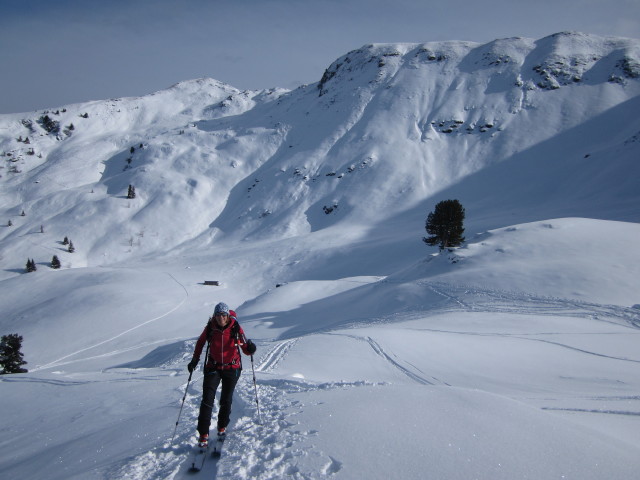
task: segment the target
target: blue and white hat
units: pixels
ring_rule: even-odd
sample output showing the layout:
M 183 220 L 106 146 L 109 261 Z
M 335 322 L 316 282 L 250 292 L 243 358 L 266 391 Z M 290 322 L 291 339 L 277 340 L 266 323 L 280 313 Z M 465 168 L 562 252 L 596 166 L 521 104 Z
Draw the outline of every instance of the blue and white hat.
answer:
M 219 314 L 225 314 L 229 315 L 229 310 L 230 310 L 227 304 L 222 302 L 220 302 L 215 306 L 214 315 Z

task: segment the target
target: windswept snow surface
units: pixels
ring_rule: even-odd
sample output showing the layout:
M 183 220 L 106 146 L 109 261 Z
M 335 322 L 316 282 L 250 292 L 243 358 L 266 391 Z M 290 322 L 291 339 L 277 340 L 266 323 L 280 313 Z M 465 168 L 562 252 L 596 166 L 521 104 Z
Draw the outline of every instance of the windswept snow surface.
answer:
M 482 45 L 466 42 L 364 46 L 335 61 L 318 84 L 292 91 L 243 92 L 210 79 L 188 81 L 150 96 L 69 106 L 51 116 L 62 125 L 59 135 L 46 134 L 37 122 L 43 113 L 0 116 L 0 147 L 4 154 L 0 180 L 0 334 L 20 333 L 29 373 L 1 376 L 0 473 L 3 479 L 189 479 L 202 382 L 201 370 L 189 378 L 186 368 L 196 340 L 218 301 L 234 307 L 245 331 L 259 346 L 253 361 L 245 356 L 223 458 L 206 460 L 202 479 L 528 479 L 625 480 L 637 477 L 640 466 L 640 196 L 639 41 L 563 33 L 539 40 L 505 39 Z M 467 210 L 465 246 L 440 253 L 422 243 L 425 218 L 439 200 L 458 197 Z M 23 274 L 27 257 L 36 259 L 38 272 Z M 63 269 L 49 269 L 51 255 L 59 255 Z M 69 235 L 77 250 L 69 254 L 61 240 Z M 136 185 L 136 199 L 125 199 L 129 184 Z

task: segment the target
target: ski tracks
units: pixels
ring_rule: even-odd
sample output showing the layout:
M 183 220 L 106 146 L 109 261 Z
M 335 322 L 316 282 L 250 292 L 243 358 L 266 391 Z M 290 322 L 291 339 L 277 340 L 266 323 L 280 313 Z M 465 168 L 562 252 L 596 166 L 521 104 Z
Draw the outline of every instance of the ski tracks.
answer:
M 640 313 L 638 309 L 614 305 L 607 305 L 553 297 L 544 297 L 518 292 L 491 290 L 467 286 L 425 282 L 424 286 L 447 299 L 449 304 L 444 310 L 473 312 L 508 313 L 523 315 L 554 316 L 562 316 L 587 319 L 605 324 L 620 326 L 630 330 L 629 334 L 638 334 L 640 327 Z M 536 334 L 459 332 L 449 332 L 464 335 L 488 335 L 501 336 L 546 343 L 585 354 L 629 362 L 640 363 L 640 360 L 620 356 L 608 355 L 580 348 L 567 344 L 543 338 L 535 338 Z M 553 335 L 555 332 L 546 332 L 545 335 Z
M 399 361 L 394 359 L 395 355 L 388 353 L 371 337 L 361 337 L 353 335 L 345 335 L 349 337 L 367 342 L 377 355 L 381 357 L 393 367 L 409 378 L 417 383 L 424 385 L 449 385 L 444 382 L 434 377 L 429 377 L 415 366 L 407 362 L 409 367 L 402 365 Z
M 289 394 L 301 391 L 318 389 L 323 387 L 302 382 L 274 378 L 258 382 L 258 395 L 262 424 L 258 423 L 256 408 L 255 389 L 250 375 L 245 374 L 242 378 L 236 393 L 245 413 L 234 425 L 226 441 L 225 452 L 218 465 L 217 478 L 273 480 L 287 478 L 298 480 L 308 480 L 320 478 L 332 478 L 341 468 L 340 463 L 318 450 L 301 447 L 303 441 L 318 434 L 317 432 L 305 429 L 295 419 L 296 415 L 304 410 L 304 405 Z M 286 356 L 299 339 L 290 339 L 279 342 L 264 354 L 256 368 L 256 373 L 270 373 Z M 318 469 L 310 470 L 308 465 L 315 465 Z
M 455 311 L 527 314 L 546 316 L 564 316 L 584 318 L 589 318 L 596 321 L 623 326 L 633 329 L 640 329 L 640 310 L 623 306 L 599 304 L 577 300 L 552 297 L 546 297 L 520 292 L 485 289 L 474 286 L 459 285 L 425 281 L 418 284 L 447 299 L 448 305 L 439 308 L 445 311 Z
M 232 418 L 222 457 L 217 460 L 207 459 L 203 471 L 198 474 L 201 478 L 272 480 L 287 478 L 295 480 L 309 480 L 321 478 L 333 478 L 342 468 L 340 462 L 316 449 L 302 448 L 303 442 L 316 435 L 316 431 L 307 430 L 295 420 L 297 414 L 303 411 L 304 405 L 294 398 L 291 393 L 329 388 L 340 388 L 353 385 L 317 385 L 277 378 L 258 381 L 257 388 L 262 424 L 258 418 L 252 373 L 245 368 L 235 391 Z M 168 480 L 191 477 L 187 471 L 195 439 L 192 433 L 197 422 L 201 390 L 202 377 L 198 376 L 192 380 L 174 445 L 170 445 L 168 437 L 164 445 L 130 459 L 124 464 L 109 472 L 107 478 L 118 478 L 134 480 Z M 292 339 L 278 342 L 261 357 L 256 366 L 256 373 L 269 374 L 299 340 Z M 177 390 L 184 392 L 185 384 Z M 214 409 L 214 422 L 217 413 Z
M 64 356 L 46 364 L 37 366 L 31 370 L 32 372 L 57 367 L 71 363 L 81 362 L 96 357 L 69 359 L 90 350 L 107 344 L 151 323 L 158 321 L 172 314 L 180 308 L 185 303 L 189 296 L 189 294 L 185 286 L 176 279 L 171 273 L 165 272 L 171 279 L 181 287 L 185 295 L 174 307 L 158 316 L 146 320 L 125 330 L 95 344 L 81 349 L 77 351 Z M 147 344 L 133 346 L 128 349 L 121 349 L 99 355 L 97 358 L 116 354 L 143 346 L 146 346 Z
M 308 464 L 307 459 L 311 456 L 316 457 L 314 463 L 324 464 L 329 471 L 332 461 L 321 452 L 302 448 L 298 446 L 305 439 L 317 433 L 304 429 L 295 419 L 296 413 L 302 411 L 302 405 L 276 385 L 260 383 L 258 388 L 261 411 L 262 424 L 258 424 L 257 414 L 243 416 L 238 419 L 227 439 L 224 453 L 219 465 L 217 478 L 273 480 L 287 478 L 304 480 L 318 478 L 317 472 L 306 471 L 302 465 Z M 237 392 L 246 410 L 255 410 L 255 402 L 253 386 L 249 378 L 245 378 Z
M 289 339 L 281 342 L 275 345 L 261 360 L 256 369 L 259 372 L 268 372 L 273 370 L 277 365 L 286 355 L 290 348 L 294 346 L 297 343 L 298 339 Z

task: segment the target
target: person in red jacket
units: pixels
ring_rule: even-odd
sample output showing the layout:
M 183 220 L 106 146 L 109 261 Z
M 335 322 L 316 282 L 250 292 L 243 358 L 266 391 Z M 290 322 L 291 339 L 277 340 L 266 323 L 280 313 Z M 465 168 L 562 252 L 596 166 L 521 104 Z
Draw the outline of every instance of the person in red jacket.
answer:
M 223 435 L 229 423 L 234 390 L 240 375 L 242 368 L 240 349 L 248 356 L 254 355 L 257 346 L 250 340 L 246 340 L 243 330 L 237 321 L 235 312 L 224 303 L 218 303 L 215 308 L 214 313 L 197 341 L 192 359 L 188 366 L 189 373 L 194 372 L 205 344 L 207 342 L 207 350 L 204 367 L 203 394 L 199 413 L 197 429 L 199 434 L 199 446 L 206 446 L 208 442 L 209 432 L 216 391 L 220 383 L 222 384 L 219 409 L 217 421 L 217 430 L 219 435 Z

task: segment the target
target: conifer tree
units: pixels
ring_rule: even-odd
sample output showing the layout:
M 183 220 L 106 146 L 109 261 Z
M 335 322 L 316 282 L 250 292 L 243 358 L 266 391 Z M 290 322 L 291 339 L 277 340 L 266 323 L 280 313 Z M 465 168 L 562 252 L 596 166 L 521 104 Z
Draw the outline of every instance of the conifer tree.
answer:
M 73 241 L 69 241 L 68 251 L 69 253 L 73 253 L 75 250 L 75 248 L 72 242 Z
M 35 262 L 33 259 L 28 259 L 26 266 L 26 272 L 28 273 L 36 271 L 37 269 Z
M 451 247 L 456 247 L 462 244 L 465 239 L 463 235 L 464 231 L 463 223 L 465 216 L 465 210 L 458 200 L 447 200 L 439 202 L 435 207 L 435 210 L 428 215 L 425 227 L 429 237 L 423 237 L 423 241 L 429 245 L 433 246 L 438 245 L 441 250 Z
M 129 185 L 127 197 L 129 199 L 133 199 L 136 197 L 135 188 L 133 185 Z
M 1 369 L 0 374 L 25 373 L 29 370 L 22 368 L 27 362 L 23 360 L 23 355 L 21 349 L 23 337 L 17 334 L 11 334 L 7 335 L 2 335 L 0 342 L 0 367 Z
M 61 264 L 59 259 L 58 259 L 57 255 L 54 255 L 51 262 L 51 268 L 53 269 L 57 269 L 61 268 Z

